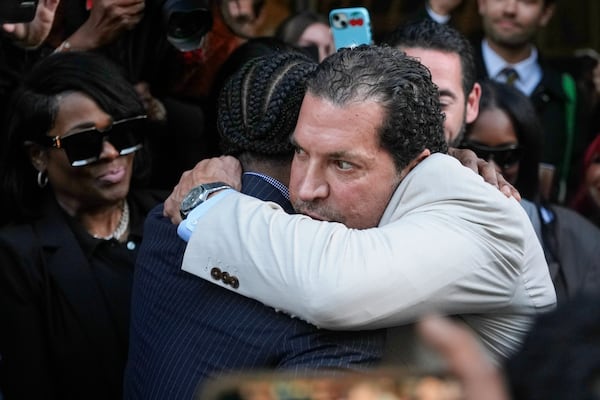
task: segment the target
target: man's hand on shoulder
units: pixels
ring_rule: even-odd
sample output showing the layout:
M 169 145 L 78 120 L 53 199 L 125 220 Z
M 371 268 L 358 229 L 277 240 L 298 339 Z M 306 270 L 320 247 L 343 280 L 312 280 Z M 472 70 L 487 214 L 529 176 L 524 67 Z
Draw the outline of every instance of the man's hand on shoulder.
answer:
M 518 201 L 522 200 L 520 194 L 515 187 L 508 183 L 501 173 L 497 171 L 493 165 L 485 160 L 478 158 L 477 156 L 472 150 L 455 148 L 450 147 L 448 150 L 448 154 L 460 161 L 462 165 L 472 170 L 481 176 L 488 183 L 496 187 L 504 194 L 508 197 L 513 197 Z
M 207 159 L 200 161 L 193 169 L 184 172 L 179 182 L 165 202 L 164 207 L 164 215 L 170 219 L 172 223 L 177 224 L 181 222 L 180 209 L 181 203 L 184 197 L 189 193 L 191 189 L 201 184 L 220 181 L 228 184 L 233 188 L 237 190 L 241 190 L 241 179 L 242 169 L 240 163 L 236 158 L 229 156 L 222 156 L 220 157 Z

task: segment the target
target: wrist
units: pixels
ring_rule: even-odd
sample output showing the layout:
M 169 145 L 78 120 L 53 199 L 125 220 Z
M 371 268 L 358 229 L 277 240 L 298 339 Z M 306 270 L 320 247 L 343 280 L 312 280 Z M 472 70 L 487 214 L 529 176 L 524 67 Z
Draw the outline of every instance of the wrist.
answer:
M 97 38 L 92 34 L 88 32 L 84 24 L 76 31 L 70 36 L 63 41 L 64 44 L 66 42 L 70 45 L 68 50 L 73 51 L 81 51 L 92 50 L 98 48 L 99 44 Z

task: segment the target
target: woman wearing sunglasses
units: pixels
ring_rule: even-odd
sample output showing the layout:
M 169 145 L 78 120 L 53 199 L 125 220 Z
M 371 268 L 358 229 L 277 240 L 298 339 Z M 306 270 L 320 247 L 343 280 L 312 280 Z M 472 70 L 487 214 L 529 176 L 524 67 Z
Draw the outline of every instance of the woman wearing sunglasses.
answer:
M 523 198 L 522 204 L 532 222 L 542 244 L 556 291 L 559 304 L 583 292 L 600 292 L 600 247 L 598 243 L 600 236 L 600 229 L 572 210 L 546 202 L 540 194 L 539 186 L 539 164 L 542 147 L 542 129 L 530 100 L 517 90 L 504 84 L 488 81 L 482 83 L 482 94 L 480 102 L 479 116 L 467 129 L 462 147 L 472 149 L 479 157 L 495 163 L 504 177 L 518 189 Z
M 7 398 L 116 399 L 121 397 L 121 381 L 127 353 L 130 295 L 134 263 L 141 240 L 143 219 L 149 210 L 162 199 L 162 194 L 130 190 L 135 158 L 142 146 L 143 138 L 144 109 L 134 89 L 115 66 L 98 55 L 83 53 L 65 53 L 51 56 L 41 61 L 26 78 L 11 100 L 0 162 L 1 205 L 0 256 L 0 388 Z
M 482 85 L 482 92 L 477 119 L 467 127 L 464 140 L 461 147 L 471 149 L 481 158 L 493 163 L 502 174 L 520 193 L 522 197 L 533 201 L 537 198 L 539 189 L 538 167 L 540 162 L 542 147 L 542 128 L 531 103 L 527 97 L 520 95 L 518 91 L 506 85 L 502 85 L 492 81 L 484 81 Z

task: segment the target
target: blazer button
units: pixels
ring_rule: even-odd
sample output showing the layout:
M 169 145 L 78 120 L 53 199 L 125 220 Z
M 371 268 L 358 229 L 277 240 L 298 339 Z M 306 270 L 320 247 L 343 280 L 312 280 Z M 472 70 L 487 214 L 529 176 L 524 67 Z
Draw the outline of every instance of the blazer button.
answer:
M 230 276 L 228 272 L 223 272 L 221 276 L 221 279 L 223 283 L 228 284 L 229 282 Z
M 229 280 L 229 284 L 235 289 L 237 289 L 239 286 L 239 281 L 237 277 L 235 276 L 231 276 Z
M 222 276 L 222 272 L 221 271 L 219 268 L 214 267 L 213 269 L 212 267 L 210 274 L 211 272 L 211 277 L 216 280 L 220 280 Z

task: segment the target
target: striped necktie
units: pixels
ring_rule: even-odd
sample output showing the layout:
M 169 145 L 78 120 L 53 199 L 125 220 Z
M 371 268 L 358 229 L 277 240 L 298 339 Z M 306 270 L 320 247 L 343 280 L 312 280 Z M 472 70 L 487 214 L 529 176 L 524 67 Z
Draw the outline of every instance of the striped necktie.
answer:
M 519 76 L 516 70 L 512 68 L 508 67 L 502 70 L 501 74 L 506 77 L 505 83 L 510 86 L 514 86 L 515 83 Z

